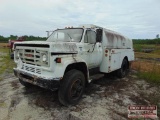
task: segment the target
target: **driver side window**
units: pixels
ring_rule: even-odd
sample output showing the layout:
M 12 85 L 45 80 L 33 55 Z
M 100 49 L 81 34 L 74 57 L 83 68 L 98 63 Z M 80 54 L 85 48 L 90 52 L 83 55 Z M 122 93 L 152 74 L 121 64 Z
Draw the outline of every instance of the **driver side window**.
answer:
M 94 31 L 88 30 L 87 30 L 84 37 L 84 41 L 85 43 L 89 43 L 93 44 L 96 43 L 96 33 Z

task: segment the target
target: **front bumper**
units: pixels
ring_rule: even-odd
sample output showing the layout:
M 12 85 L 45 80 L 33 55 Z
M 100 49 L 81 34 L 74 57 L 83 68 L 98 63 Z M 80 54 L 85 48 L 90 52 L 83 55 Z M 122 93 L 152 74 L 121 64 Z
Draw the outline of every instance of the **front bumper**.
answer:
M 14 68 L 14 70 L 13 68 L 15 76 L 24 81 L 25 82 L 27 82 L 41 87 L 52 90 L 53 91 L 57 90 L 59 88 L 60 82 L 60 78 L 45 78 L 39 77 L 23 71 L 18 70 L 18 69 Z

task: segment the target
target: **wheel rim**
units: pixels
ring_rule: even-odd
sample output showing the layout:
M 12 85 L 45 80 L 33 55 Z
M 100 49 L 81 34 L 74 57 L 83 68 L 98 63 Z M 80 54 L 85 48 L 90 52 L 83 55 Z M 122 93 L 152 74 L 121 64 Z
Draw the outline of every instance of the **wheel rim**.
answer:
M 75 80 L 71 86 L 70 93 L 70 98 L 74 100 L 79 98 L 83 90 L 83 85 L 81 80 L 80 79 L 76 79 L 78 80 Z

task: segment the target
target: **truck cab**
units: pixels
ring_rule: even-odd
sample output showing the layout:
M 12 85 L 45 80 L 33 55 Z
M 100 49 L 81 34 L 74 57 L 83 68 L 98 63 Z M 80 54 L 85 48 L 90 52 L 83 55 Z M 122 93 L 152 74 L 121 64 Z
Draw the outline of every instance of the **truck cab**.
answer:
M 78 103 L 82 95 L 87 84 L 92 80 L 91 76 L 97 73 L 107 74 L 113 71 L 117 71 L 117 76 L 121 78 L 126 76 L 128 71 L 130 62 L 134 60 L 134 55 L 132 42 L 133 41 L 116 32 L 94 25 L 81 25 L 78 27 L 73 27 L 55 30 L 48 38 L 46 41 L 15 42 L 14 46 L 15 52 L 14 60 L 17 64 L 17 66 L 14 70 L 14 74 L 18 77 L 21 84 L 26 87 L 30 87 L 32 85 L 36 85 L 48 89 L 53 90 L 58 90 L 59 101 L 64 105 L 74 105 Z

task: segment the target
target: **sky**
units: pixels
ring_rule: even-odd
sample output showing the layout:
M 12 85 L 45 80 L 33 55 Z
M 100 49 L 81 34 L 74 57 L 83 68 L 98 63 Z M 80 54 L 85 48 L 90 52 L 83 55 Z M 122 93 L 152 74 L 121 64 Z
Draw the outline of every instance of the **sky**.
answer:
M 47 35 L 46 30 L 54 30 L 58 28 L 63 28 L 67 26 L 72 26 L 76 27 L 82 24 L 94 24 L 109 29 L 113 30 L 133 39 L 150 39 L 155 38 L 157 34 L 160 34 L 160 0 L 0 0 L 0 35 L 6 36 L 15 35 L 21 36 L 24 35 L 29 35 L 46 37 Z

